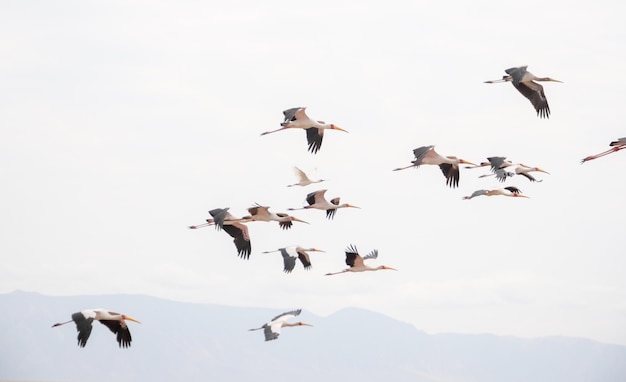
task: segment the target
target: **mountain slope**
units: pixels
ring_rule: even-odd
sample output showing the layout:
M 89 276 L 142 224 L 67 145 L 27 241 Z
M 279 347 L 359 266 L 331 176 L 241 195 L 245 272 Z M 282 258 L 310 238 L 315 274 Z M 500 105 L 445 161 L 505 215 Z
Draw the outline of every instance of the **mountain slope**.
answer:
M 476 381 L 569 381 L 622 382 L 626 380 L 626 347 L 573 338 L 553 338 L 524 339 L 491 335 L 427 334 L 410 325 L 367 310 L 347 308 L 327 317 L 316 316 L 305 310 L 298 318 L 315 327 L 285 328 L 278 341 L 264 342 L 262 332 L 248 332 L 249 328 L 258 327 L 281 311 L 276 310 L 174 302 L 147 296 L 119 295 L 55 297 L 23 292 L 13 292 L 0 297 L 0 379 L 55 381 L 146 381 L 199 380 L 241 381 L 249 379 L 267 382 L 337 380 L 379 381 L 385 377 L 395 382 Z M 119 349 L 113 334 L 104 326 L 96 323 L 86 348 L 76 346 L 76 331 L 73 324 L 51 329 L 53 323 L 70 319 L 71 313 L 87 308 L 109 308 L 140 319 L 142 324 L 128 323 L 134 340 L 130 349 Z

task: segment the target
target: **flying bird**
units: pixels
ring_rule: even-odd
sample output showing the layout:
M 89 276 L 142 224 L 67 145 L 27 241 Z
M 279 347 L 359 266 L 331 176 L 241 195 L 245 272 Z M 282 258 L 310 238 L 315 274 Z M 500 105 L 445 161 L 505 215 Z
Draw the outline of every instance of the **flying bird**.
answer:
M 541 172 L 546 174 L 550 173 L 546 171 L 537 167 L 531 167 L 520 163 L 496 169 L 492 173 L 479 176 L 481 178 L 491 176 L 495 176 L 498 181 L 503 182 L 509 177 L 512 177 L 516 175 L 520 175 L 525 177 L 532 182 L 541 182 L 544 180 L 538 180 L 529 173 L 532 172 Z
M 249 259 L 251 252 L 251 243 L 248 228 L 244 223 L 251 221 L 251 218 L 237 218 L 228 212 L 229 208 L 219 208 L 211 210 L 209 212 L 213 218 L 206 220 L 206 223 L 189 226 L 190 229 L 196 229 L 213 225 L 218 230 L 222 229 L 232 237 L 238 252 L 238 256 L 244 259 Z
M 488 83 L 511 82 L 518 91 L 531 102 L 537 113 L 540 118 L 549 118 L 550 114 L 549 106 L 544 91 L 543 86 L 535 81 L 563 82 L 549 77 L 538 77 L 527 71 L 527 66 L 523 66 L 506 69 L 505 72 L 509 74 L 498 80 L 484 81 Z
M 409 166 L 396 168 L 392 171 L 398 171 L 413 167 L 417 168 L 422 165 L 438 165 L 446 179 L 446 185 L 453 188 L 458 187 L 460 175 L 459 168 L 459 164 L 467 164 L 477 166 L 477 165 L 464 159 L 460 159 L 455 156 L 443 156 L 437 153 L 434 149 L 434 145 L 424 146 L 414 149 L 413 151 L 415 158 Z
M 364 260 L 372 259 L 376 259 L 378 256 L 378 251 L 379 250 L 375 249 L 363 257 L 360 256 L 355 246 L 350 244 L 345 251 L 346 257 L 345 263 L 350 267 L 338 272 L 324 274 L 327 275 L 334 275 L 349 272 L 362 272 L 366 271 L 389 270 L 396 270 L 396 269 L 383 265 L 376 267 L 371 267 L 364 264 Z
M 290 208 L 287 210 L 314 209 L 326 210 L 326 217 L 332 220 L 338 208 L 361 208 L 347 203 L 340 204 L 340 198 L 338 197 L 334 198 L 329 202 L 325 199 L 324 194 L 328 190 L 324 189 L 309 193 L 306 197 L 306 201 L 309 205 L 299 208 Z
M 582 164 L 590 160 L 596 159 L 603 156 L 619 151 L 626 148 L 626 137 L 622 137 L 615 141 L 613 141 L 609 144 L 612 148 L 610 149 L 595 155 L 588 156 L 584 158 L 581 160 L 581 164 Z
M 297 183 L 287 185 L 287 187 L 300 186 L 306 186 L 315 183 L 319 183 L 325 181 L 325 179 L 321 179 L 313 180 L 308 177 L 306 173 L 297 167 L 294 166 L 293 169 L 298 179 Z
M 304 267 L 305 270 L 310 270 L 311 266 L 312 266 L 308 252 L 326 252 L 320 249 L 312 248 L 303 248 L 300 246 L 289 246 L 287 247 L 277 249 L 279 250 L 261 252 L 265 254 L 269 253 L 280 252 L 283 258 L 284 266 L 283 272 L 287 273 L 291 273 L 295 267 L 296 261 L 298 258 Z
M 337 130 L 347 132 L 347 131 L 331 123 L 326 123 L 322 121 L 317 121 L 308 117 L 305 111 L 306 107 L 295 107 L 283 111 L 284 117 L 284 121 L 280 124 L 281 128 L 276 130 L 263 132 L 261 135 L 265 135 L 283 130 L 296 128 L 303 129 L 306 131 L 308 145 L 308 151 L 314 154 L 318 152 L 321 146 L 325 130 Z
M 272 221 L 277 221 L 281 229 L 288 229 L 292 227 L 294 221 L 309 224 L 308 222 L 302 220 L 288 214 L 284 213 L 276 213 L 270 212 L 268 206 L 262 206 L 258 204 L 254 206 L 247 209 L 250 215 L 242 218 L 242 219 L 254 221 L 263 221 L 267 222 Z
M 264 329 L 265 341 L 276 340 L 280 334 L 281 328 L 285 327 L 306 326 L 313 326 L 303 322 L 299 322 L 291 323 L 286 321 L 301 314 L 301 309 L 297 310 L 291 311 L 283 313 L 275 317 L 269 322 L 258 328 L 249 329 L 249 331 L 254 331 Z
M 127 315 L 122 314 L 102 309 L 88 309 L 72 314 L 71 320 L 55 324 L 51 327 L 57 327 L 72 322 L 76 323 L 76 328 L 78 332 L 77 340 L 80 347 L 85 347 L 91 333 L 93 321 L 97 320 L 102 324 L 108 327 L 115 335 L 120 348 L 125 348 L 130 347 L 132 339 L 131 335 L 125 320 L 141 323 L 139 321 Z
M 480 196 L 495 196 L 499 195 L 511 197 L 518 197 L 529 198 L 529 197 L 521 194 L 521 190 L 513 186 L 489 190 L 482 189 L 474 192 L 473 191 L 472 195 L 463 197 L 463 200 L 468 200 Z

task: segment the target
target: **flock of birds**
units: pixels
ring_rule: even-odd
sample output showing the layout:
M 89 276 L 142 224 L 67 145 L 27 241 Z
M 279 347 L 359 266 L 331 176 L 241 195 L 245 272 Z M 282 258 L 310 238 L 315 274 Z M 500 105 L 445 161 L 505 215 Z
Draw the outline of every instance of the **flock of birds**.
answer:
M 514 176 L 520 175 L 532 182 L 540 182 L 530 172 L 550 173 L 539 168 L 512 162 L 501 156 L 488 157 L 486 162 L 477 164 L 452 156 L 444 156 L 437 153 L 432 145 L 419 147 L 413 150 L 414 159 L 407 166 L 392 169 L 396 171 L 427 165 L 439 166 L 446 180 L 446 185 L 452 188 L 458 187 L 460 176 L 460 165 L 466 164 L 465 169 L 489 167 L 491 172 L 480 177 L 494 176 L 501 183 Z M 211 217 L 201 224 L 190 226 L 191 229 L 213 226 L 218 230 L 222 230 L 232 237 L 238 254 L 242 259 L 249 259 L 252 249 L 249 231 L 246 223 L 258 221 L 276 221 L 280 228 L 286 230 L 292 228 L 294 222 L 309 223 L 287 213 L 277 213 L 270 211 L 270 207 L 257 204 L 247 210 L 249 214 L 239 219 L 230 213 L 228 207 L 209 210 Z M 72 322 L 76 323 L 78 345 L 84 348 L 91 333 L 93 321 L 98 321 L 109 328 L 116 336 L 119 347 L 129 347 L 132 340 L 126 321 L 140 322 L 130 316 L 103 309 L 88 309 L 72 314 L 70 321 L 53 324 L 53 328 Z M 511 82 L 516 89 L 530 101 L 540 118 L 550 118 L 550 109 L 543 88 L 537 81 L 552 82 L 562 82 L 548 77 L 538 77 L 527 71 L 527 66 L 505 69 L 506 75 L 497 80 L 485 81 L 485 83 Z M 283 110 L 284 119 L 279 129 L 265 132 L 260 135 L 265 135 L 290 129 L 305 129 L 309 152 L 315 154 L 320 150 L 325 131 L 330 130 L 347 131 L 333 124 L 314 120 L 308 117 L 304 106 Z M 378 258 L 378 250 L 374 249 L 365 256 L 361 256 L 355 246 L 351 244 L 345 249 L 345 263 L 349 267 L 337 272 L 326 273 L 327 276 L 345 273 L 396 269 L 383 265 L 376 267 L 368 266 L 364 261 Z M 327 219 L 333 219 L 339 208 L 360 208 L 347 203 L 340 204 L 340 198 L 326 199 L 326 188 L 306 194 L 306 206 L 287 210 L 317 209 L 324 211 Z M 311 268 L 310 252 L 325 252 L 316 248 L 304 248 L 300 246 L 288 246 L 264 253 L 280 252 L 283 259 L 283 272 L 292 273 L 298 259 L 306 270 Z M 252 331 L 263 330 L 266 341 L 278 339 L 282 327 L 313 326 L 303 322 L 290 323 L 288 320 L 301 314 L 301 309 L 281 313 L 259 328 L 248 329 Z M 502 196 L 527 198 L 515 185 L 501 188 L 477 190 L 462 199 L 468 200 L 481 196 Z M 626 148 L 626 136 L 611 142 L 609 150 L 582 158 L 581 163 L 599 158 Z M 303 187 L 325 181 L 322 179 L 312 180 L 301 170 L 295 167 L 298 182 L 287 187 L 299 186 Z

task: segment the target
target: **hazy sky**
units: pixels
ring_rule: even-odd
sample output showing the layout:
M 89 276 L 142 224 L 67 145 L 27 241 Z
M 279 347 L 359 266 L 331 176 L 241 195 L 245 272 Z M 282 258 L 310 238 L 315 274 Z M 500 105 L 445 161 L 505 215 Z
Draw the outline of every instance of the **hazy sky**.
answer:
M 152 295 L 176 300 L 283 309 L 303 308 L 324 316 L 348 305 L 379 311 L 429 332 L 491 333 L 520 336 L 568 335 L 626 344 L 626 257 L 621 244 L 626 226 L 623 222 L 626 153 L 617 153 L 580 166 L 580 158 L 606 150 L 610 141 L 626 135 L 622 114 L 626 97 L 626 33 L 623 2 L 465 1 L 433 2 L 397 1 L 341 2 L 245 1 L 8 1 L 0 2 L 0 133 L 0 211 L 0 293 L 20 289 L 54 295 L 129 293 Z M 212 229 L 188 230 L 187 225 L 202 223 L 212 208 L 227 207 L 238 217 L 257 201 L 277 212 L 303 205 L 306 194 L 321 188 L 362 209 L 339 210 L 331 222 L 317 209 L 293 214 L 311 223 L 282 232 L 274 223 L 249 223 L 253 252 L 249 262 L 238 258 L 230 236 Z M 480 163 L 490 156 L 502 156 L 550 171 L 533 184 L 518 176 L 507 182 L 520 188 L 530 199 L 496 197 L 461 200 L 476 189 L 502 186 L 492 178 L 478 178 L 486 169 L 463 170 L 458 190 L 448 188 L 438 168 L 429 166 L 392 173 L 391 169 L 411 163 L 413 148 L 433 144 L 440 153 Z M 552 113 L 548 120 L 538 118 L 530 103 L 509 84 L 483 84 L 485 80 L 501 78 L 506 68 L 529 64 L 529 71 L 565 82 L 544 84 Z M 261 137 L 260 132 L 278 128 L 285 108 L 307 105 L 309 116 L 339 125 L 350 133 L 328 131 L 318 155 L 307 153 L 304 131 L 287 131 Z M 325 277 L 323 273 L 345 269 L 343 249 L 352 242 L 364 253 L 377 247 L 380 263 L 399 270 Z M 292 274 L 283 274 L 281 255 L 260 253 L 295 243 L 328 251 L 312 255 L 313 270 L 305 272 L 299 263 Z M 330 181 L 304 188 L 285 186 L 294 182 L 293 165 Z

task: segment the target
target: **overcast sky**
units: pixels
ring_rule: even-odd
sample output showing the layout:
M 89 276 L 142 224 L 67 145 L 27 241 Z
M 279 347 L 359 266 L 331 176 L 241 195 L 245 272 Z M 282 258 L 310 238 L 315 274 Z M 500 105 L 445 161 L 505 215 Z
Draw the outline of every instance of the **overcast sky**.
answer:
M 624 4 L 618 1 L 556 2 L 449 1 L 443 2 L 385 1 L 342 2 L 326 0 L 303 3 L 288 1 L 1 1 L 0 5 L 0 179 L 0 293 L 23 289 L 53 295 L 133 293 L 187 301 L 282 309 L 302 308 L 324 316 L 349 305 L 378 311 L 430 332 L 490 333 L 528 337 L 564 334 L 626 345 L 626 255 L 623 251 L 626 153 L 618 153 L 581 165 L 580 158 L 606 150 L 609 142 L 626 135 L 622 112 L 626 98 Z M 318 210 L 297 211 L 293 214 L 309 222 L 281 232 L 275 223 L 249 223 L 253 252 L 249 261 L 238 258 L 230 236 L 210 228 L 189 231 L 188 225 L 202 223 L 212 208 L 228 207 L 238 217 L 257 201 L 277 212 L 303 205 L 306 194 L 321 188 L 362 209 L 339 210 L 331 222 Z M 548 170 L 537 184 L 517 176 L 506 183 L 519 187 L 530 199 L 496 197 L 461 200 L 477 189 L 502 186 L 492 178 L 479 178 L 487 169 L 462 170 L 459 189 L 447 188 L 439 168 L 429 166 L 392 173 L 391 169 L 411 163 L 414 147 L 435 145 L 438 152 L 478 163 L 496 155 Z M 483 84 L 504 74 L 504 69 L 523 65 L 535 74 L 564 81 L 544 84 L 552 113 L 550 119 L 539 119 L 530 103 L 509 84 Z M 306 105 L 309 116 L 336 124 L 350 132 L 328 131 L 318 155 L 308 153 L 304 131 L 286 131 L 260 137 L 261 132 L 278 128 L 284 109 Z M 363 254 L 377 247 L 380 257 L 370 264 L 397 267 L 394 271 L 322 276 L 345 268 L 343 249 L 354 243 Z M 281 255 L 260 253 L 294 244 L 325 249 L 326 253 L 312 254 L 313 270 L 283 274 Z M 293 165 L 329 181 L 304 188 L 285 186 L 294 182 Z

